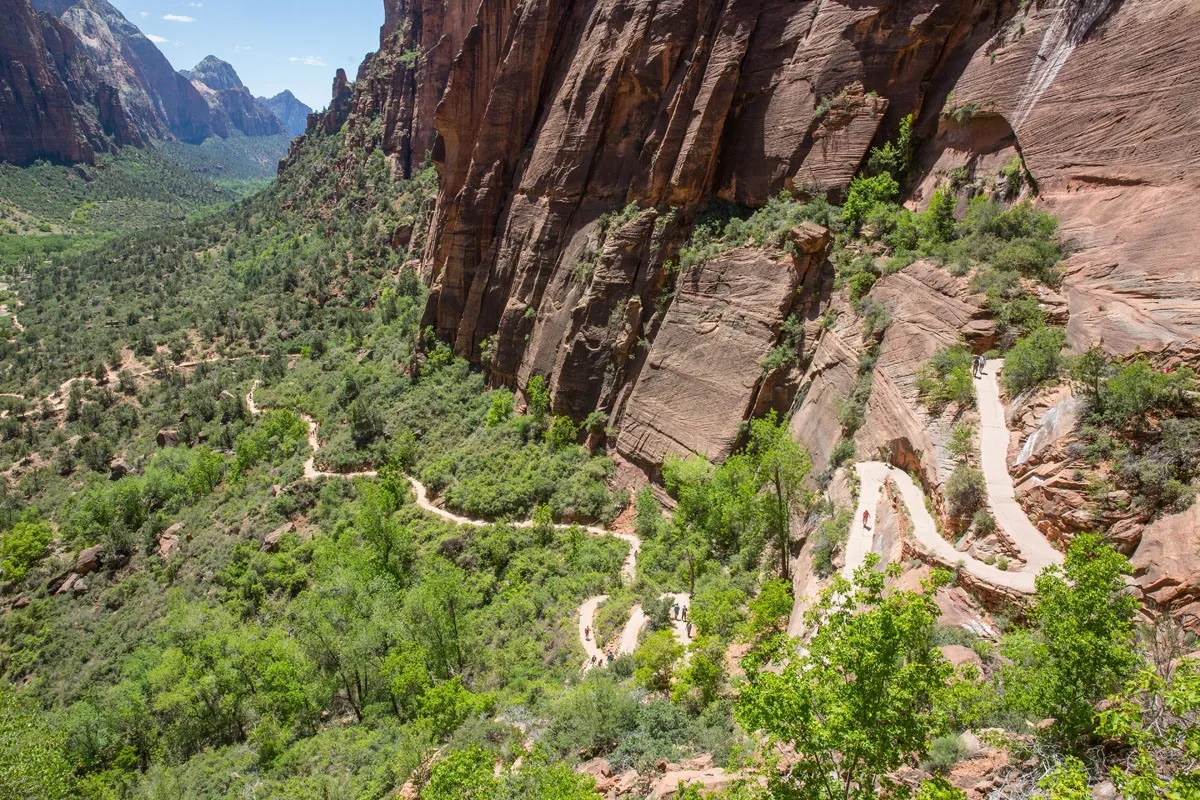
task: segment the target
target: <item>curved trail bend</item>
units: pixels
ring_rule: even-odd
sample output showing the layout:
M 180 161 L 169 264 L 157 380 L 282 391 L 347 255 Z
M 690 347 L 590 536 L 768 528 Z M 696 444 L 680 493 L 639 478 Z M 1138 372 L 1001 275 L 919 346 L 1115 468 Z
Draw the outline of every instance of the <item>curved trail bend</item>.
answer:
M 925 495 L 908 474 L 880 461 L 857 462 L 854 467 L 861 480 L 858 505 L 853 517 L 841 574 L 849 579 L 874 548 L 874 529 L 863 524 L 863 511 L 874 512 L 886 481 L 892 479 L 911 517 L 913 537 L 939 560 L 950 565 L 957 565 L 981 581 L 1021 593 L 1033 593 L 1035 576 L 1048 565 L 1062 562 L 1064 556 L 1044 538 L 1018 504 L 1006 464 L 1009 434 L 996 378 L 1003 361 L 989 361 L 983 375 L 975 379 L 980 417 L 980 459 L 987 489 L 988 504 L 998 523 L 1020 550 L 1025 566 L 1019 571 L 1007 571 L 956 550 L 953 544 L 942 537 L 927 507 Z M 604 663 L 607 655 L 587 632 L 594 629 L 596 611 L 609 595 L 598 595 L 587 599 L 579 608 L 578 633 L 586 658 L 583 669 L 590 669 L 593 657 Z M 318 422 L 309 415 L 299 411 L 307 426 L 311 453 L 304 466 L 305 479 L 377 477 L 377 471 L 338 473 L 318 470 L 314 464 L 320 445 Z M 431 502 L 427 488 L 415 478 L 406 474 L 420 508 L 450 523 L 480 528 L 493 522 L 461 516 Z M 622 568 L 622 580 L 631 584 L 636 578 L 636 559 L 642 543 L 636 535 L 595 526 L 553 525 L 561 531 L 578 526 L 595 536 L 615 536 L 629 543 L 629 551 Z M 633 653 L 648 619 L 640 605 L 634 606 L 618 640 L 609 647 L 615 656 Z M 671 620 L 675 636 L 682 645 L 690 644 L 686 622 Z M 253 398 L 257 382 L 245 399 L 251 414 L 262 413 Z M 691 599 L 685 594 L 662 595 L 685 607 Z M 535 524 L 530 520 L 512 523 L 521 528 Z
M 379 476 L 376 470 L 353 472 L 332 472 L 317 470 L 315 460 L 320 447 L 319 426 L 316 420 L 305 412 L 296 411 L 307 425 L 310 454 L 304 465 L 304 476 L 307 481 L 322 478 L 373 478 Z M 636 578 L 636 561 L 642 542 L 635 534 L 616 531 L 593 525 L 575 525 L 555 523 L 553 527 L 558 530 L 567 530 L 578 527 L 595 536 L 611 536 L 624 540 L 629 546 L 629 550 L 621 571 L 623 581 L 632 584 Z M 586 634 L 587 629 L 594 629 L 594 616 L 599 605 L 608 599 L 608 595 L 597 595 L 586 600 L 579 608 L 579 638 L 585 652 L 584 670 L 590 668 L 592 656 L 603 662 L 605 656 L 592 637 Z M 450 523 L 475 527 L 485 527 L 495 522 L 461 516 L 437 505 L 430 500 L 427 487 L 413 476 L 405 475 L 415 494 L 417 505 L 423 510 Z M 632 653 L 636 648 L 639 636 L 647 621 L 646 615 L 640 605 L 634 605 L 614 652 L 614 656 Z M 673 620 L 672 624 L 677 640 L 684 645 L 690 644 L 692 637 L 687 636 L 687 623 Z M 254 401 L 254 393 L 258 385 L 257 380 L 246 397 L 247 408 L 253 416 L 260 415 L 264 411 Z M 690 596 L 686 594 L 669 594 L 662 597 L 671 597 L 682 605 L 690 604 Z M 522 528 L 532 527 L 535 523 L 530 519 L 509 524 Z
M 1009 437 L 997 379 L 1003 360 L 987 361 L 983 375 L 975 378 L 980 418 L 980 460 L 987 490 L 988 506 L 1000 527 L 1017 546 L 1025 563 L 1021 571 L 1007 571 L 956 550 L 953 544 L 942 537 L 926 505 L 924 493 L 906 473 L 880 461 L 859 462 L 854 467 L 861 480 L 859 500 L 846 546 L 843 576 L 850 578 L 873 548 L 873 531 L 863 525 L 863 511 L 874 513 L 885 482 L 889 477 L 895 483 L 912 521 L 912 534 L 925 549 L 947 564 L 958 565 L 981 581 L 1023 593 L 1033 593 L 1035 576 L 1046 566 L 1063 562 L 1063 557 L 1036 528 L 1017 502 L 1006 462 Z

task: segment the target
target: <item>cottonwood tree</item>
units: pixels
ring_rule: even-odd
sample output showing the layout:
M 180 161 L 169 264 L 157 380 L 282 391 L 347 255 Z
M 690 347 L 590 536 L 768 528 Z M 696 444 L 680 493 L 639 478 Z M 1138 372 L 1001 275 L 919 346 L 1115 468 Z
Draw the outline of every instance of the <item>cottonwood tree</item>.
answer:
M 804 483 L 813 465 L 808 453 L 792 439 L 785 421 L 780 421 L 772 411 L 767 417 L 752 421 L 751 426 L 749 452 L 756 463 L 761 487 L 766 490 L 762 505 L 768 530 L 775 542 L 780 557 L 780 577 L 786 580 L 790 577 L 790 525 L 792 515 L 804 508 L 811 496 Z
M 1029 615 L 1033 627 L 1009 633 L 1001 645 L 1007 662 L 999 676 L 1007 702 L 1016 710 L 1036 720 L 1054 719 L 1049 732 L 1070 747 L 1078 745 L 1094 730 L 1094 705 L 1122 688 L 1142 660 L 1136 651 L 1134 618 L 1138 601 L 1125 590 L 1124 576 L 1131 571 L 1128 560 L 1094 534 L 1076 535 L 1063 565 L 1045 568 L 1036 579 L 1036 593 Z
M 771 741 L 793 747 L 797 761 L 787 772 L 770 778 L 772 797 L 793 800 L 870 800 L 901 795 L 903 790 L 888 776 L 904 765 L 914 765 L 926 754 L 931 740 L 943 727 L 938 703 L 954 671 L 936 646 L 934 636 L 940 612 L 932 596 L 945 576 L 941 572 L 920 591 L 887 590 L 886 579 L 900 575 L 898 564 L 878 572 L 878 556 L 873 553 L 855 574 L 853 584 L 838 576 L 806 616 L 807 625 L 817 630 L 804 653 L 794 657 L 779 671 L 753 671 L 737 705 L 736 718 L 747 730 L 763 732 Z

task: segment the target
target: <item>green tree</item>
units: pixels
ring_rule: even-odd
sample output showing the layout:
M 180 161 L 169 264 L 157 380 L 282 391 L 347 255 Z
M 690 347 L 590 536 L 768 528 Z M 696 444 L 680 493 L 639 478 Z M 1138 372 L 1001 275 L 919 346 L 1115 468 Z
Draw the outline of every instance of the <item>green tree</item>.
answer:
M 674 632 L 670 630 L 660 630 L 647 636 L 634 653 L 635 672 L 634 677 L 638 684 L 651 691 L 670 691 L 674 667 L 683 652 L 683 648 L 675 640 Z
M 514 406 L 514 397 L 511 391 L 501 389 L 493 393 L 484 422 L 486 427 L 495 427 L 502 424 L 512 417 Z
M 1101 343 L 1089 347 L 1085 352 L 1070 360 L 1070 374 L 1073 384 L 1082 390 L 1090 411 L 1099 416 L 1104 416 L 1105 410 L 1104 385 L 1110 371 L 1110 365 Z
M 948 187 L 943 187 L 936 190 L 932 195 L 927 209 L 922 216 L 922 225 L 926 239 L 931 243 L 942 244 L 950 242 L 954 237 L 955 218 L 954 214 L 956 203 L 953 193 Z
M 1065 344 L 1065 333 L 1059 328 L 1038 328 L 1017 340 L 1005 357 L 1003 375 L 1004 388 L 1010 397 L 1014 397 L 1021 392 L 1057 378 L 1062 368 L 1063 362 L 1062 350 Z
M 698 714 L 714 702 L 718 697 L 725 680 L 725 648 L 721 640 L 714 637 L 700 637 L 691 644 L 689 658 L 680 673 L 679 678 L 672 690 L 672 701 L 683 705 L 693 714 Z
M 594 670 L 578 685 L 570 689 L 552 705 L 547 741 L 556 751 L 564 755 L 591 757 L 609 752 L 618 746 L 625 735 L 635 727 L 639 704 L 630 694 L 622 690 L 611 670 Z
M 1093 795 L 1088 785 L 1088 776 L 1083 763 L 1075 757 L 1067 757 L 1064 762 L 1044 776 L 1038 783 L 1039 791 L 1033 795 L 1033 800 L 1092 800 Z
M 987 500 L 986 482 L 983 473 L 978 469 L 961 462 L 953 471 L 947 481 L 946 492 L 950 514 L 960 519 L 970 518 L 976 511 L 986 506 Z
M 497 787 L 497 782 L 493 775 L 493 757 L 481 748 L 474 747 L 454 751 L 437 762 L 431 771 L 429 780 L 421 792 L 421 800 L 493 800 Z
M 568 416 L 554 416 L 546 433 L 546 440 L 554 450 L 560 450 L 575 446 L 578 432 L 578 428 Z
M 722 576 L 716 575 L 705 580 L 693 598 L 688 617 L 701 635 L 715 636 L 727 640 L 733 635 L 745 618 L 745 593 Z
M 648 485 L 636 494 L 636 512 L 635 531 L 639 537 L 644 540 L 652 538 L 657 534 L 663 521 L 662 509 L 652 489 Z
M 44 557 L 53 538 L 53 531 L 47 523 L 40 521 L 17 522 L 11 529 L 0 534 L 0 578 L 6 581 L 18 582 L 24 579 L 29 568 Z
M 529 381 L 526 388 L 526 395 L 530 412 L 536 420 L 541 421 L 549 414 L 551 406 L 549 391 L 544 377 L 540 375 L 534 375 Z
M 46 724 L 42 714 L 28 706 L 10 690 L 5 682 L 0 681 L 0 800 L 64 800 L 75 797 L 72 768 L 63 755 L 63 735 Z
M 937 649 L 934 637 L 939 610 L 932 596 L 937 587 L 931 583 L 920 592 L 885 589 L 888 576 L 899 577 L 899 566 L 891 565 L 886 572 L 877 571 L 878 556 L 872 554 L 851 583 L 838 576 L 805 617 L 810 628 L 817 630 L 805 652 L 791 658 L 779 672 L 760 670 L 751 674 L 737 705 L 737 719 L 747 730 L 760 731 L 776 742 L 794 747 L 797 761 L 784 775 L 771 778 L 776 796 L 823 800 L 872 800 L 904 794 L 889 776 L 905 764 L 915 765 L 942 726 L 936 705 L 954 670 Z
M 1200 667 L 1193 658 L 1170 658 L 1162 669 L 1145 668 L 1139 671 L 1098 717 L 1098 733 L 1108 741 L 1119 742 L 1130 748 L 1131 753 L 1124 763 L 1113 768 L 1112 776 L 1121 796 L 1134 800 L 1188 800 L 1200 796 L 1200 768 L 1196 757 L 1200 750 Z
M 751 422 L 749 452 L 756 462 L 761 486 L 767 489 L 767 495 L 764 499 L 765 516 L 779 556 L 780 577 L 786 580 L 790 574 L 789 566 L 791 554 L 791 516 L 802 511 L 811 497 L 804 484 L 811 470 L 812 462 L 808 453 L 792 439 L 786 421 L 779 421 L 773 411 L 768 416 Z
M 869 215 L 879 206 L 895 201 L 899 194 L 899 184 L 891 174 L 885 172 L 871 177 L 856 177 L 851 183 L 842 211 L 843 218 L 852 231 L 856 232 Z
M 1002 642 L 1002 652 L 1008 661 L 999 676 L 1008 705 L 1035 720 L 1054 718 L 1051 733 L 1069 746 L 1078 745 L 1093 732 L 1094 704 L 1122 688 L 1141 660 L 1134 646 L 1134 617 L 1138 603 L 1125 589 L 1124 576 L 1130 573 L 1129 561 L 1095 535 L 1082 533 L 1074 538 L 1064 564 L 1047 567 L 1036 579 L 1036 592 L 1029 615 L 1033 628 L 1010 632 Z

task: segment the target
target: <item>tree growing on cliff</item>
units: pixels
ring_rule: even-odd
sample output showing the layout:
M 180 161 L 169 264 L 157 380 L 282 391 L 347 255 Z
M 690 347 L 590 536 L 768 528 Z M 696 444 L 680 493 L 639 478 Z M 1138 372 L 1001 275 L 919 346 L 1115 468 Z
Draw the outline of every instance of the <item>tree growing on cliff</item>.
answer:
M 756 462 L 761 483 L 766 491 L 763 503 L 768 529 L 775 543 L 780 560 L 780 577 L 786 580 L 790 574 L 789 566 L 791 541 L 790 532 L 792 515 L 802 510 L 811 497 L 804 483 L 813 465 L 808 453 L 792 439 L 786 422 L 779 421 L 773 410 L 767 417 L 752 421 L 751 426 L 749 452 Z
M 771 777 L 773 796 L 810 800 L 873 800 L 905 793 L 889 775 L 905 764 L 913 764 L 927 752 L 932 736 L 941 730 L 938 702 L 954 671 L 935 645 L 936 621 L 941 614 L 932 596 L 937 586 L 932 582 L 919 592 L 886 589 L 888 577 L 899 577 L 900 567 L 892 564 L 886 572 L 877 571 L 878 556 L 873 553 L 856 573 L 852 584 L 839 576 L 805 617 L 809 627 L 817 630 L 804 654 L 793 658 L 779 673 L 763 670 L 752 673 L 738 703 L 736 716 L 745 729 L 764 732 L 773 741 L 794 747 L 797 760 L 785 774 Z

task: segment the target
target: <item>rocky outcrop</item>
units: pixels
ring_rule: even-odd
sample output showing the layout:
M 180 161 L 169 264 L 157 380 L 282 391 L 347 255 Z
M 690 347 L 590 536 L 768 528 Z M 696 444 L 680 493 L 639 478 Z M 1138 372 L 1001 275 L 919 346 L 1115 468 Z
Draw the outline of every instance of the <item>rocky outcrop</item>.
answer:
M 210 123 L 215 134 L 224 138 L 237 133 L 254 137 L 286 134 L 284 124 L 274 112 L 255 98 L 245 86 L 231 65 L 213 56 L 207 56 L 191 72 L 181 72 L 203 96 L 211 112 Z
M 719 255 L 688 270 L 679 278 L 676 297 L 664 319 L 622 414 L 616 447 L 624 456 L 652 468 L 662 463 L 664 456 L 697 453 L 721 461 L 736 447 L 743 419 L 750 415 L 764 376 L 762 362 L 778 339 L 780 325 L 791 312 L 798 295 L 816 284 L 829 240 L 828 232 L 813 224 L 793 233 L 796 256 L 768 249 L 741 248 Z
M 290 90 L 286 90 L 270 98 L 259 97 L 257 102 L 271 110 L 282 123 L 287 133 L 294 137 L 304 134 L 307 128 L 308 116 L 314 113 L 312 109 L 294 96 Z

